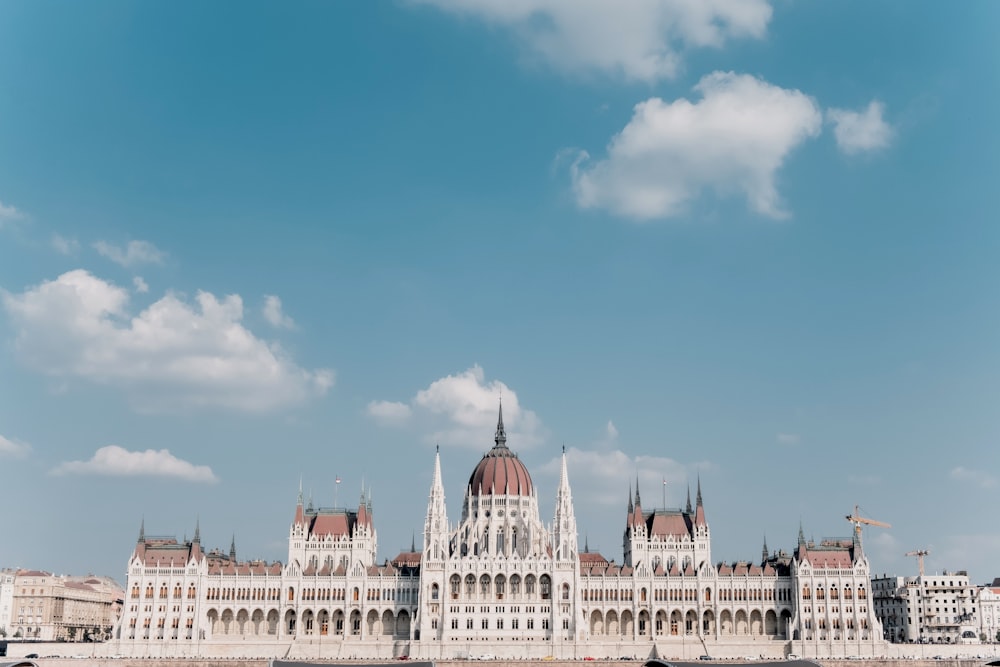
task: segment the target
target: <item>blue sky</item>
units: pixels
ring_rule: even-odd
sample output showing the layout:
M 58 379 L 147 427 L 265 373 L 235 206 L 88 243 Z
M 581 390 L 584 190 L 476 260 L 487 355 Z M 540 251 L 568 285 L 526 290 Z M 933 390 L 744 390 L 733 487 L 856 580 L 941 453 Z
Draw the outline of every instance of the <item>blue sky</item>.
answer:
M 908 549 L 928 548 L 927 569 L 967 569 L 979 583 L 999 575 L 1000 536 L 992 516 L 1000 494 L 998 192 L 1000 92 L 995 34 L 1000 6 L 987 2 L 915 6 L 906 2 L 605 2 L 428 0 L 398 3 L 0 3 L 0 502 L 5 507 L 0 565 L 123 576 L 142 519 L 148 534 L 191 535 L 199 520 L 205 545 L 227 548 L 234 534 L 240 557 L 282 559 L 300 480 L 317 505 L 353 505 L 370 488 L 382 559 L 393 556 L 421 531 L 436 444 L 440 446 L 450 517 L 456 520 L 468 475 L 491 444 L 500 394 L 511 445 L 530 467 L 547 521 L 551 518 L 561 449 L 565 445 L 582 542 L 618 561 L 629 486 L 638 478 L 645 506 L 680 506 L 700 475 L 716 560 L 758 559 L 764 536 L 770 548 L 793 548 L 800 521 L 810 537 L 849 535 L 852 506 L 893 527 L 865 531 L 866 547 L 876 573 L 915 574 Z

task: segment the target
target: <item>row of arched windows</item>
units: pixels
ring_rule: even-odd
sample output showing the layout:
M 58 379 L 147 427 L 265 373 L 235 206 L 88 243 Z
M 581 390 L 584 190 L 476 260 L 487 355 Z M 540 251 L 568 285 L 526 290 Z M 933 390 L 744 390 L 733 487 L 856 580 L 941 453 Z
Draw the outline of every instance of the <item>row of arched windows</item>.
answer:
M 276 588 L 227 588 L 211 587 L 206 590 L 206 600 L 253 600 L 257 601 L 270 600 L 272 601 L 280 599 L 280 589 Z M 189 598 L 192 597 L 189 590 Z
M 168 592 L 168 587 L 166 583 L 162 583 L 158 592 L 159 599 L 165 599 L 169 597 Z M 154 597 L 154 586 L 150 583 L 145 587 L 144 597 L 148 599 Z M 182 598 L 182 588 L 180 584 L 176 584 L 173 589 L 172 598 L 177 599 Z M 198 595 L 194 584 L 190 584 L 187 590 L 187 599 L 193 599 Z M 131 590 L 130 597 L 137 600 L 140 596 L 140 588 L 136 583 Z
M 836 600 L 840 599 L 840 594 L 835 584 L 830 587 L 828 594 L 822 585 L 817 586 L 815 592 L 815 600 L 825 600 L 829 594 L 829 600 Z M 848 600 L 852 600 L 854 596 L 851 586 L 845 586 L 843 590 L 843 599 Z M 807 600 L 812 598 L 813 592 L 807 584 L 802 589 L 802 598 Z M 863 585 L 859 585 L 857 591 L 857 598 L 863 600 L 867 598 L 866 590 Z
M 536 593 L 536 583 L 541 599 L 551 599 L 551 579 L 547 574 L 537 578 L 531 573 L 522 579 L 519 575 L 513 575 L 508 579 L 502 574 L 494 577 L 484 574 L 477 579 L 475 575 L 470 573 L 463 579 L 457 574 L 452 575 L 449 581 L 449 591 L 452 601 L 464 597 L 468 599 L 482 599 L 493 596 L 497 599 L 503 599 L 506 594 L 515 599 L 533 598 Z M 437 599 L 438 595 L 437 584 L 431 588 L 432 599 Z M 569 599 L 569 585 L 564 585 L 564 599 Z
M 600 601 L 632 601 L 633 597 L 633 591 L 629 589 L 586 589 L 582 591 L 582 599 L 587 602 Z

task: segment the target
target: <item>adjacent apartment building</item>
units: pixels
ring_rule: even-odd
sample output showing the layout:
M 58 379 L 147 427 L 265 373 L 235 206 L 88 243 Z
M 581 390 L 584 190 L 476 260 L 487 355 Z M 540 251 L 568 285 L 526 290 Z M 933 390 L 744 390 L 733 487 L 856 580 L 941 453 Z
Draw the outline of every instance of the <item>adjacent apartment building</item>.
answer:
M 979 608 L 980 589 L 970 584 L 967 572 L 959 571 L 913 577 L 885 576 L 872 579 L 872 590 L 875 611 L 881 622 L 887 640 L 898 643 L 977 643 L 983 630 Z M 995 623 L 995 612 L 991 611 L 991 625 Z M 991 603 L 991 610 L 996 606 Z
M 43 641 L 81 641 L 85 639 L 103 639 L 109 636 L 118 619 L 123 601 L 123 590 L 117 582 L 108 577 L 55 575 L 43 570 L 0 570 L 0 614 L 0 626 L 9 638 L 37 639 Z

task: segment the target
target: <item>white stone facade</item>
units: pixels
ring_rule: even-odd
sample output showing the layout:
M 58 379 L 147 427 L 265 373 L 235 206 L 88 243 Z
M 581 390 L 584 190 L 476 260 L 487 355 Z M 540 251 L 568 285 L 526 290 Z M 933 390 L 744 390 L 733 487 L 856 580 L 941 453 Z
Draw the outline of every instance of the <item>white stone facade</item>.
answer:
M 982 634 L 987 642 L 1000 642 L 1000 586 L 993 585 L 980 587 L 978 593 L 980 628 Z
M 14 582 L 16 571 L 8 568 L 0 569 L 0 638 L 11 636 L 13 634 L 12 625 Z
M 883 577 L 874 579 L 872 584 L 876 594 L 876 611 L 885 629 L 886 639 L 893 642 L 946 644 L 978 643 L 982 627 L 977 606 L 977 589 L 969 583 L 968 575 L 964 572 L 945 573 L 911 577 Z
M 512 658 L 625 656 L 772 655 L 842 656 L 882 654 L 882 631 L 868 600 L 869 568 L 858 538 L 811 543 L 801 537 L 793 553 L 762 551 L 761 563 L 714 564 L 700 481 L 695 505 L 675 510 L 643 510 L 638 488 L 629 491 L 621 565 L 579 547 L 571 488 L 564 453 L 551 524 L 539 517 L 538 493 L 524 465 L 507 446 L 501 413 L 492 449 L 484 455 L 465 486 L 460 520 L 448 522 L 439 453 L 435 455 L 421 548 L 403 552 L 379 567 L 371 499 L 363 496 L 356 510 L 304 508 L 300 494 L 290 532 L 287 564 L 237 560 L 234 544 L 228 553 L 202 551 L 199 530 L 190 543 L 141 535 L 129 562 L 125 606 L 112 651 L 132 656 L 255 656 L 446 659 L 489 655 Z

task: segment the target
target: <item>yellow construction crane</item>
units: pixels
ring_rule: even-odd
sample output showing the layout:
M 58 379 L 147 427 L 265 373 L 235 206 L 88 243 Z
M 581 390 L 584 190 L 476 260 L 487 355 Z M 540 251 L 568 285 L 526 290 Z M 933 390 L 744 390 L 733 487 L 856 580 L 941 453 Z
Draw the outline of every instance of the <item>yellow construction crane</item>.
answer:
M 928 550 L 914 550 L 906 553 L 905 556 L 913 556 L 917 557 L 918 563 L 918 569 L 920 577 L 923 578 L 924 574 L 924 557 L 930 553 Z
M 852 523 L 855 527 L 856 538 L 860 545 L 861 539 L 861 535 L 862 525 L 867 525 L 886 528 L 891 528 L 890 524 L 872 519 L 870 519 L 860 516 L 858 504 L 854 506 L 854 514 L 846 516 L 846 519 Z

